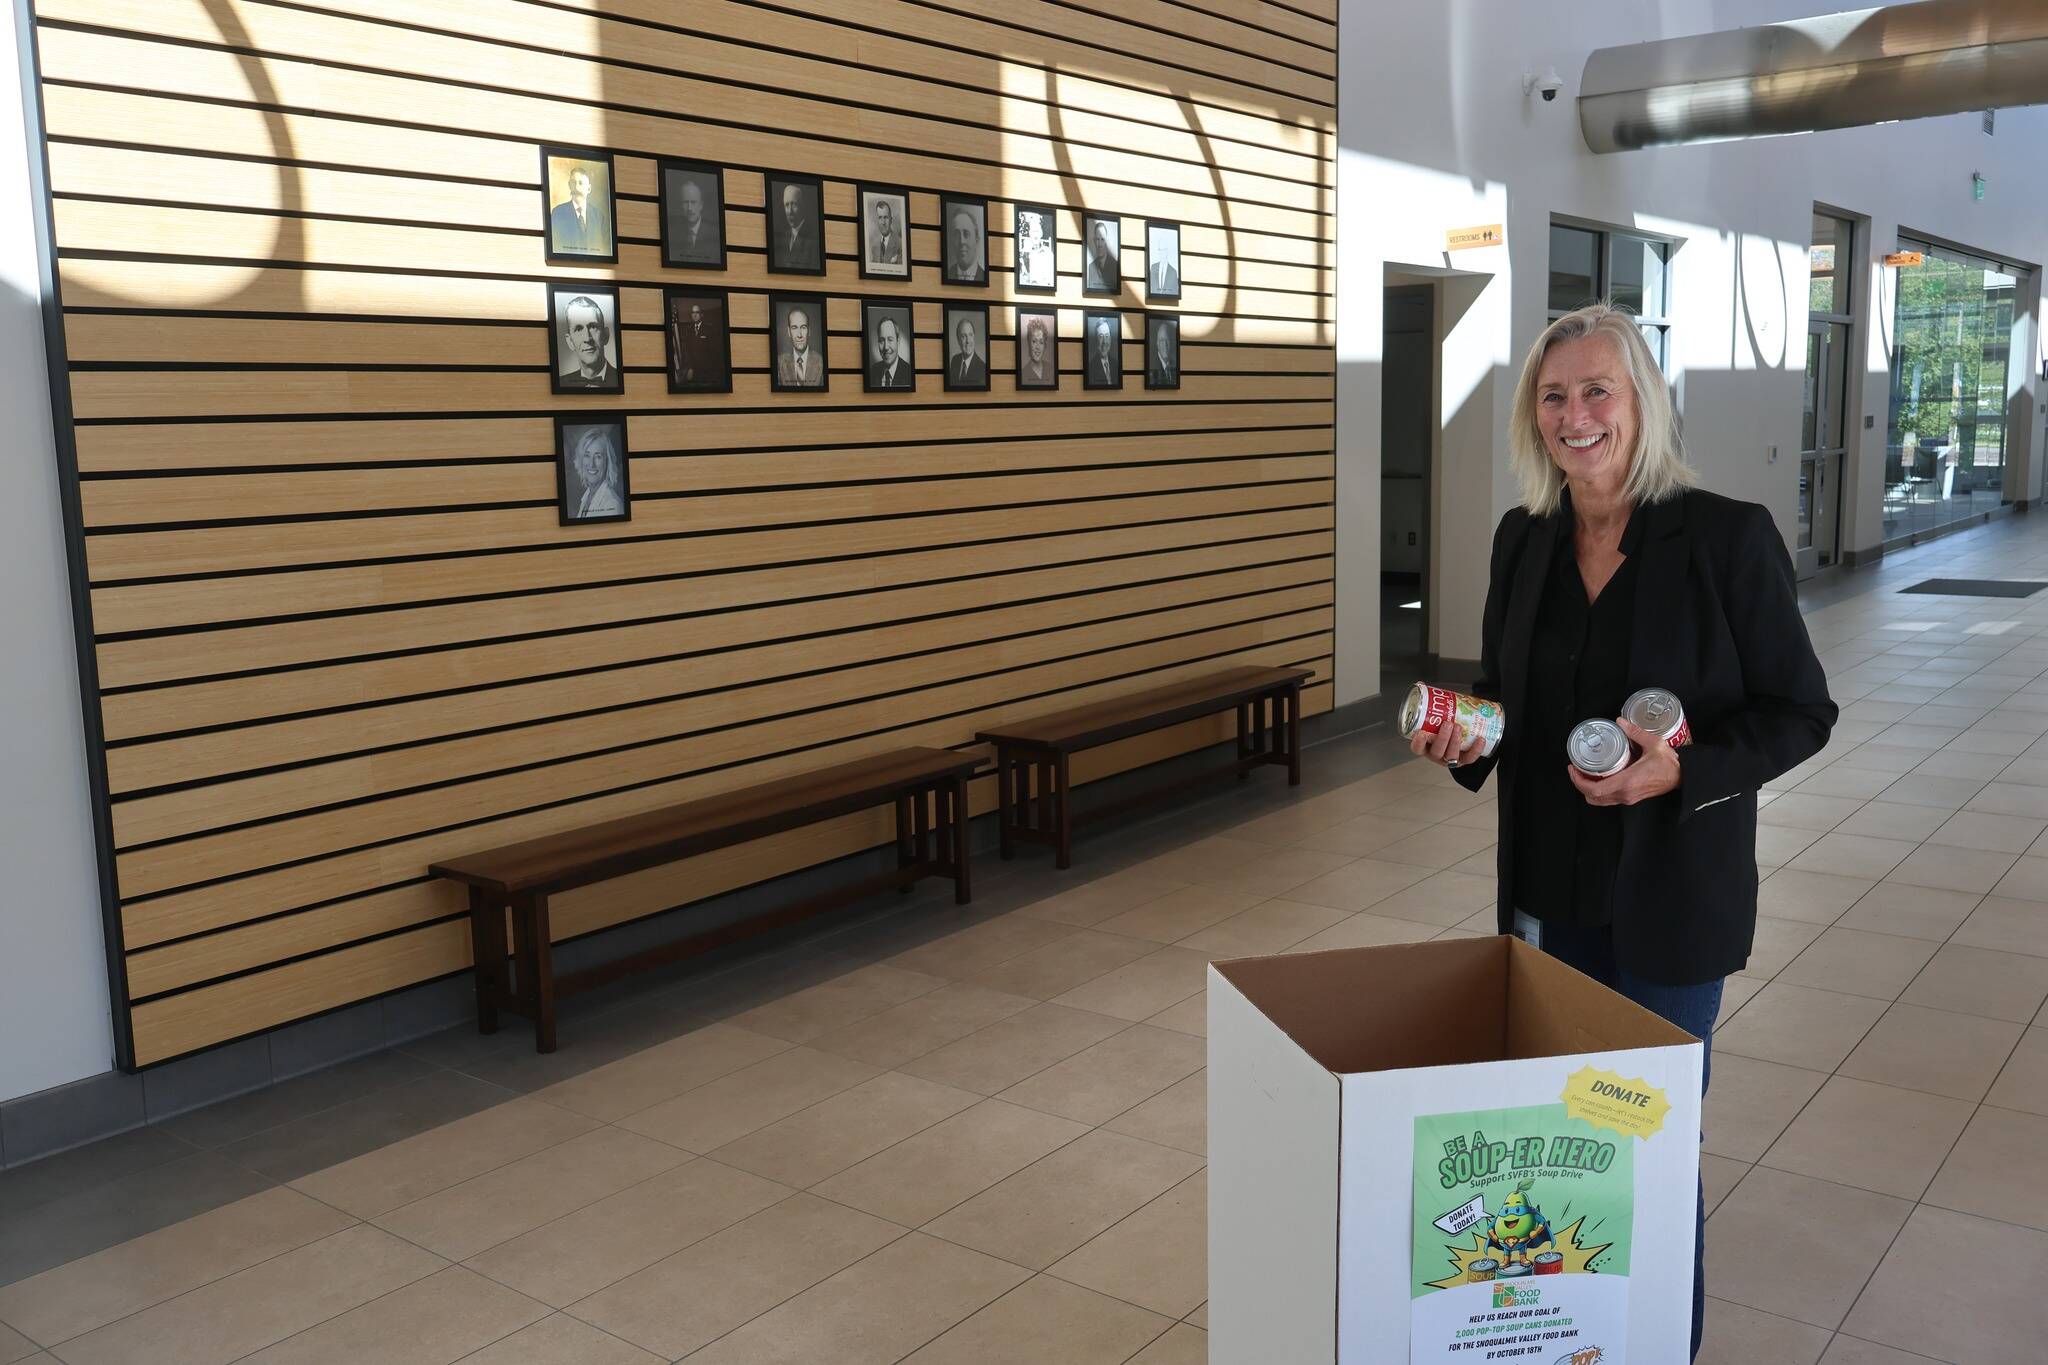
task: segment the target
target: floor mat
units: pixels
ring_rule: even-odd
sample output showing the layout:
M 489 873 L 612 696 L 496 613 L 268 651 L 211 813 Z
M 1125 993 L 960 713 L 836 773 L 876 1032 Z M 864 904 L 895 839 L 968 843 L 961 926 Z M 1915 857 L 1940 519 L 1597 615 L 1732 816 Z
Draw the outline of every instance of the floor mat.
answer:
M 2048 585 L 2043 582 L 1937 578 L 1926 580 L 1900 590 L 1905 593 L 1993 597 L 2002 598 L 2024 598 L 2032 595 Z

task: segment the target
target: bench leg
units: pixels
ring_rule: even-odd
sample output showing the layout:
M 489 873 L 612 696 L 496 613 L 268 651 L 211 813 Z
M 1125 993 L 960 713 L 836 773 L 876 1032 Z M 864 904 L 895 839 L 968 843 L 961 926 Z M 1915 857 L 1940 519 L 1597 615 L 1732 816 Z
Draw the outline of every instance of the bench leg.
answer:
M 954 872 L 956 904 L 966 905 L 972 900 L 968 830 L 969 807 L 965 777 L 956 777 L 947 784 L 945 798 L 948 808 L 948 821 L 951 843 L 951 860 Z
M 557 1046 L 556 1022 L 555 977 L 552 960 L 551 928 L 548 896 L 535 894 L 529 898 L 529 916 L 534 970 L 534 989 L 536 1050 L 541 1053 L 553 1053 Z
M 908 868 L 915 861 L 911 842 L 912 796 L 904 795 L 896 799 L 896 821 L 897 865 L 900 870 Z M 912 883 L 906 880 L 899 888 L 899 893 L 907 895 L 913 888 Z
M 1289 689 L 1285 695 L 1284 702 L 1286 718 L 1286 740 L 1290 786 L 1299 786 L 1301 782 L 1301 737 L 1300 732 L 1301 712 L 1300 689 L 1298 685 Z
M 469 889 L 469 909 L 479 1032 L 486 1035 L 494 1034 L 498 1027 L 498 1002 L 505 970 L 504 906 L 476 886 Z
M 1002 860 L 1010 860 L 1014 854 L 1013 820 L 1017 803 L 1015 797 L 1016 766 L 1012 755 L 1006 746 L 998 746 L 996 771 L 998 792 L 999 856 Z
M 1071 809 L 1069 771 L 1069 756 L 1062 751 L 1051 768 L 1053 794 L 1053 811 L 1057 824 L 1057 869 L 1071 868 L 1072 813 Z

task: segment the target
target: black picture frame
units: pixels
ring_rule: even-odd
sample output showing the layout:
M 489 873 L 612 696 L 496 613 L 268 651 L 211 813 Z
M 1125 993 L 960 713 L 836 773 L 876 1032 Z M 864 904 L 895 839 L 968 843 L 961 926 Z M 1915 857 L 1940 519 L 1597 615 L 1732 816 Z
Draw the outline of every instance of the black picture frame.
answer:
M 1059 387 L 1059 357 L 1058 310 L 1053 308 L 1018 306 L 1015 310 L 1015 346 L 1016 358 L 1015 379 L 1017 390 L 1031 392 L 1056 391 Z M 1043 320 L 1045 328 L 1046 350 L 1041 374 L 1035 377 L 1029 363 L 1029 331 L 1031 322 Z
M 856 187 L 857 243 L 860 276 L 865 279 L 909 280 L 912 276 L 913 260 L 911 251 L 909 190 L 901 186 L 859 182 Z M 873 258 L 876 246 L 871 229 L 875 207 L 890 205 L 896 228 L 898 260 L 893 264 Z
M 1181 319 L 1177 314 L 1146 314 L 1144 387 L 1149 390 L 1179 390 L 1182 382 Z M 1163 368 L 1158 361 L 1158 343 L 1161 336 L 1171 336 L 1171 365 Z
M 861 365 L 864 393 L 910 393 L 916 390 L 913 305 L 908 301 L 862 300 Z M 880 327 L 885 321 L 894 323 L 898 339 L 897 382 L 885 382 L 883 362 L 880 357 Z
M 940 203 L 940 277 L 943 284 L 962 287 L 986 287 L 989 282 L 988 255 L 988 200 L 979 197 L 943 193 Z M 970 272 L 956 272 L 956 216 L 965 213 L 978 227 L 978 268 Z
M 724 271 L 727 267 L 727 242 L 724 215 L 724 167 L 713 163 L 665 157 L 658 159 L 657 167 L 662 259 L 664 267 Z M 706 178 L 711 186 L 703 210 L 703 223 L 708 224 L 712 241 L 705 250 L 701 227 L 696 242 L 688 242 L 681 219 L 684 185 L 696 185 L 701 189 Z
M 1084 311 L 1083 346 L 1083 368 L 1084 390 L 1114 390 L 1123 388 L 1123 367 L 1121 310 L 1091 310 Z M 1109 326 L 1113 340 L 1109 355 L 1114 362 L 1113 371 L 1105 375 L 1098 351 L 1098 328 L 1102 325 Z
M 730 335 L 729 293 L 721 288 L 697 286 L 666 286 L 663 293 L 665 352 L 669 394 L 733 392 Z M 715 310 L 715 335 L 697 336 L 697 320 L 687 316 L 690 305 Z
M 541 217 L 545 257 L 549 262 L 617 264 L 616 176 L 612 152 L 606 150 L 544 145 L 539 148 L 542 198 Z M 576 229 L 568 178 L 578 166 L 590 177 L 583 227 Z M 556 202 L 557 174 L 561 177 L 563 200 Z M 569 215 L 558 222 L 558 210 L 569 209 Z M 595 212 L 602 214 L 602 224 L 595 223 Z
M 822 180 L 818 176 L 793 173 L 769 172 L 765 178 L 766 201 L 764 207 L 768 272 L 820 276 L 826 274 L 826 263 Z M 802 203 L 808 205 L 808 232 L 799 234 L 800 245 L 792 243 L 785 195 L 790 188 L 799 191 Z
M 947 303 L 942 310 L 944 332 L 942 346 L 945 358 L 944 389 L 950 392 L 985 392 L 990 390 L 989 358 L 990 350 L 988 305 L 979 303 Z M 957 328 L 962 321 L 974 322 L 981 349 L 963 375 L 957 343 Z
M 1182 291 L 1181 266 L 1181 224 L 1148 218 L 1145 223 L 1146 267 L 1146 298 L 1151 301 L 1179 301 Z M 1159 243 L 1170 238 L 1170 263 L 1159 260 Z M 1160 272 L 1161 264 L 1169 265 L 1170 281 L 1162 282 Z
M 623 394 L 622 345 L 619 322 L 620 300 L 618 286 L 604 281 L 551 281 L 547 283 L 550 381 L 553 394 Z M 580 305 L 596 307 L 603 334 L 597 350 L 603 366 L 596 381 L 583 382 L 581 358 L 576 354 L 577 342 L 569 336 L 572 327 L 584 326 L 579 336 L 586 339 L 591 335 L 581 316 L 571 319 L 569 310 Z
M 827 321 L 827 296 L 820 293 L 781 292 L 769 294 L 770 366 L 771 392 L 820 393 L 830 391 L 829 336 Z M 817 356 L 818 383 L 785 379 L 784 359 L 794 354 L 787 328 L 789 311 L 799 308 L 806 310 L 808 330 L 806 354 Z
M 596 414 L 558 415 L 555 419 L 559 525 L 568 526 L 630 521 L 631 515 L 630 469 L 626 418 L 622 415 Z M 579 508 L 590 487 L 580 468 L 572 468 L 580 453 L 580 449 L 593 431 L 607 434 L 615 461 L 617 510 L 594 515 L 580 514 Z
M 1083 291 L 1084 295 L 1119 296 L 1123 291 L 1121 248 L 1121 219 L 1118 215 L 1083 213 Z M 1107 228 L 1107 240 L 1112 252 L 1112 269 L 1105 279 L 1095 247 L 1098 227 Z
M 1013 288 L 1020 293 L 1053 294 L 1058 292 L 1058 212 L 1052 205 L 1019 203 L 1013 207 Z M 1043 272 L 1027 268 L 1026 236 L 1023 228 L 1027 216 L 1036 216 L 1044 226 L 1044 243 Z

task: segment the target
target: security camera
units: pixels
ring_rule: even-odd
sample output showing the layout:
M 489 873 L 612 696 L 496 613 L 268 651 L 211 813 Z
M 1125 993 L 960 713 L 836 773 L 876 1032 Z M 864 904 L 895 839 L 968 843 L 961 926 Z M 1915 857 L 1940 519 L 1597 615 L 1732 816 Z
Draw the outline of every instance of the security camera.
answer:
M 1541 76 L 1525 72 L 1524 77 L 1524 88 L 1525 96 L 1532 93 L 1539 94 L 1546 103 L 1554 102 L 1563 86 L 1562 78 L 1554 67 L 1545 69 Z

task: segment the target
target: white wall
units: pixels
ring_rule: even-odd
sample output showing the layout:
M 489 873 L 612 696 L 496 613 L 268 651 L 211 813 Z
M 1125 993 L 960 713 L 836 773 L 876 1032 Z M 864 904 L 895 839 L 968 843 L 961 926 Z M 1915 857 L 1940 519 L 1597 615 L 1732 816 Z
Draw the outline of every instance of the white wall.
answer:
M 35 246 L 18 68 L 9 60 L 0 79 L 0 411 L 8 415 L 0 447 L 12 496 L 0 500 L 0 569 L 7 640 L 0 661 L 0 861 L 7 874 L 0 893 L 0 1102 L 107 1070 L 111 1067 L 112 1042 L 70 601 L 44 356 Z M 12 4 L 1 18 L 9 57 L 15 51 Z
M 1809 229 L 1816 201 L 1871 219 L 1871 255 L 1893 249 L 1901 225 L 2038 267 L 2048 254 L 2048 108 L 2000 111 L 1995 137 L 1985 137 L 1977 114 L 1829 133 L 1596 156 L 1583 145 L 1574 98 L 1585 59 L 1593 49 L 1842 9 L 1812 0 L 1444 0 L 1430 5 L 1341 0 L 1340 27 L 1338 350 L 1339 701 L 1370 694 L 1376 685 L 1379 392 L 1377 369 L 1383 273 L 1433 268 L 1483 276 L 1458 286 L 1476 298 L 1446 338 L 1436 637 L 1446 657 L 1476 658 L 1492 527 L 1517 498 L 1503 440 L 1519 359 L 1545 323 L 1549 224 L 1554 214 L 1683 238 L 1673 262 L 1673 366 L 1688 447 L 1707 488 L 1768 505 L 1790 540 L 1796 515 Z M 1849 416 L 1852 466 L 1842 546 L 1861 550 L 1878 544 L 1887 364 L 1879 327 L 1870 326 L 1860 409 Z M 1504 223 L 1506 246 L 1444 254 L 1446 229 Z M 1554 65 L 1567 84 L 1554 104 L 1523 96 L 1521 73 Z M 2039 450 L 2039 358 L 2032 359 L 2023 430 Z M 1876 321 L 1882 270 L 1872 269 L 1863 318 Z M 2023 496 L 2040 496 L 2042 460 L 2033 460 Z M 1989 177 L 1986 199 L 1972 200 L 1971 170 Z

